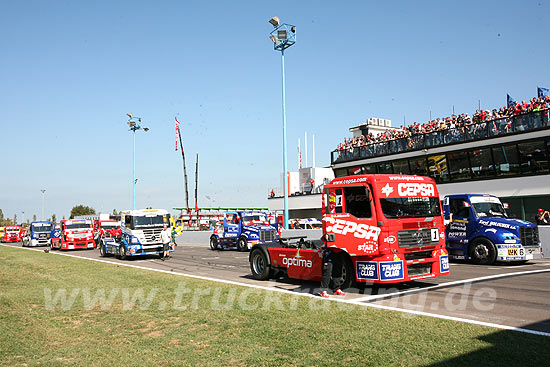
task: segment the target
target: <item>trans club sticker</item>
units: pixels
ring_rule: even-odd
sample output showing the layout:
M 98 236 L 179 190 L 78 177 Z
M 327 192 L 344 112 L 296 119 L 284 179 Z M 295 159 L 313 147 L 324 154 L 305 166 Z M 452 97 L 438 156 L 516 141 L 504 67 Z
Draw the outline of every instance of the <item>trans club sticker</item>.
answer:
M 450 269 L 448 255 L 442 255 L 444 256 L 440 256 L 440 271 L 441 273 L 445 272 L 449 272 Z
M 375 262 L 357 261 L 356 266 L 357 278 L 359 279 L 374 280 L 379 280 L 378 273 L 377 263 Z
M 399 260 L 400 261 L 393 261 L 381 262 L 379 263 L 380 267 L 380 281 L 398 280 L 404 278 L 404 274 L 403 261 Z

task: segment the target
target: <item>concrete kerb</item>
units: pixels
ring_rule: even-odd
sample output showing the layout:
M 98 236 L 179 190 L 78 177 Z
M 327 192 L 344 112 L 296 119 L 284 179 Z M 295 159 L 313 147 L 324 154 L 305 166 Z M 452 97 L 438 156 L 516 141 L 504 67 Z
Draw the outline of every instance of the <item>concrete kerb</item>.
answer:
M 378 309 L 394 311 L 421 316 L 431 317 L 453 321 L 460 322 L 510 331 L 514 331 L 536 335 L 550 337 L 550 333 L 520 328 L 512 326 L 491 323 L 457 317 L 435 314 L 422 311 L 411 310 L 389 306 L 380 305 L 371 303 L 365 303 L 361 301 L 332 298 L 322 300 L 324 301 L 345 303 L 363 307 L 369 307 Z M 154 269 L 136 265 L 110 261 L 108 260 L 88 258 L 70 254 L 55 252 L 49 252 L 52 254 L 99 262 L 132 268 L 180 276 L 197 279 L 210 281 L 258 289 L 268 291 L 272 291 L 297 296 L 307 297 L 321 299 L 317 296 L 309 293 L 300 293 L 278 288 L 274 288 L 237 282 L 233 281 L 171 271 L 159 269 Z M 0 244 L 2 246 L 32 251 L 43 252 L 43 249 L 16 247 L 4 244 Z

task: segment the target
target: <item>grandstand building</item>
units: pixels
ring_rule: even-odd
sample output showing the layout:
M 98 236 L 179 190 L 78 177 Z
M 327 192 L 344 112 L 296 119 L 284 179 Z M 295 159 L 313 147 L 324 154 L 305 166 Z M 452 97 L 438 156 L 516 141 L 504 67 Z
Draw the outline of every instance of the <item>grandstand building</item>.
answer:
M 441 196 L 462 193 L 488 193 L 500 197 L 503 202 L 508 204 L 508 213 L 513 216 L 534 222 L 538 208 L 550 209 L 550 110 L 543 110 L 499 119 L 475 123 L 459 127 L 356 147 L 331 151 L 331 165 L 336 177 L 348 175 L 371 173 L 384 173 L 426 175 L 434 178 L 438 184 L 438 189 Z M 355 135 L 362 128 L 350 128 Z

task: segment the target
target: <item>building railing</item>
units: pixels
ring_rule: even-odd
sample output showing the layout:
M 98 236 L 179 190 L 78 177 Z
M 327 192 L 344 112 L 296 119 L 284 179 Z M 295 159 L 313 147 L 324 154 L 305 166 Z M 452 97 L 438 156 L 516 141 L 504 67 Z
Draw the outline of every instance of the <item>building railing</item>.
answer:
M 331 153 L 331 164 L 347 162 L 361 159 L 378 157 L 393 154 L 419 150 L 466 142 L 474 141 L 503 136 L 550 128 L 550 111 L 549 109 L 508 117 L 475 123 L 456 128 L 441 130 L 423 134 L 416 134 L 408 137 L 360 146 L 334 150 Z

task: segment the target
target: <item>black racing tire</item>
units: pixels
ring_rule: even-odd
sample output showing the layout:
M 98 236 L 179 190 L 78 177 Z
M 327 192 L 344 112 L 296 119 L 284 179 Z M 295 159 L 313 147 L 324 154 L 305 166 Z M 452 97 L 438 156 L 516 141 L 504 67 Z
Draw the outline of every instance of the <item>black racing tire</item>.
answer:
M 105 245 L 100 243 L 99 245 L 99 249 L 100 257 L 106 257 L 107 255 Z
M 497 251 L 495 246 L 489 239 L 483 238 L 478 238 L 473 241 L 470 245 L 469 250 L 469 256 L 471 260 L 474 264 L 483 265 L 488 265 L 493 264 L 496 260 L 497 255 Z
M 247 240 L 245 237 L 240 237 L 237 241 L 237 250 L 241 252 L 243 252 L 248 251 Z
M 211 250 L 218 250 L 218 240 L 215 236 L 211 236 L 210 239 L 210 246 Z
M 124 246 L 122 243 L 119 247 L 118 252 L 118 257 L 119 259 L 124 260 L 126 259 L 126 255 L 125 251 Z
M 342 289 L 346 289 L 351 287 L 355 284 L 356 280 L 355 273 L 352 262 L 349 258 L 342 256 L 341 255 L 342 277 L 342 283 L 340 288 Z
M 266 254 L 261 249 L 257 248 L 252 250 L 250 257 L 250 266 L 251 272 L 254 278 L 258 280 L 268 280 L 271 275 L 271 267 L 268 261 Z

